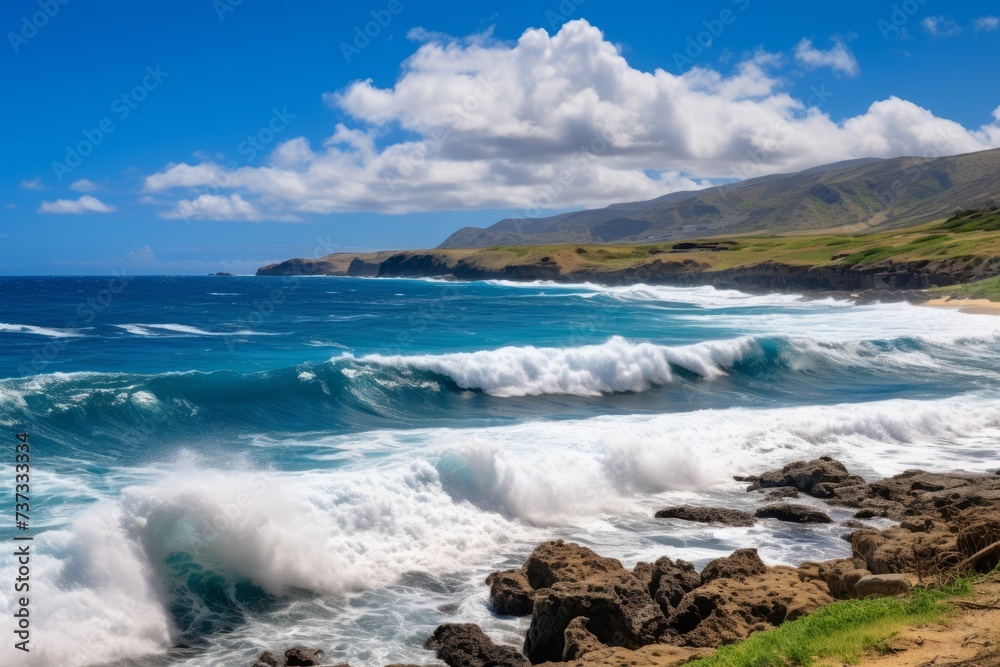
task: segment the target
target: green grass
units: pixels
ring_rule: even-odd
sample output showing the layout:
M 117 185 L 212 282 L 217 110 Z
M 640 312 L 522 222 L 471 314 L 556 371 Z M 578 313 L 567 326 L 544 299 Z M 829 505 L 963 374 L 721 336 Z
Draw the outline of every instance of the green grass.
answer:
M 950 296 L 954 298 L 967 299 L 986 299 L 992 301 L 1000 301 L 1000 276 L 966 284 L 939 288 L 932 288 L 931 292 L 939 296 Z
M 907 599 L 875 598 L 834 602 L 813 614 L 754 635 L 740 643 L 722 647 L 710 658 L 689 663 L 690 667 L 786 667 L 790 665 L 807 666 L 831 662 L 855 664 L 868 652 L 884 647 L 887 640 L 904 628 L 941 619 L 951 608 L 942 601 L 949 597 L 969 594 L 972 590 L 972 579 L 963 576 L 944 588 L 933 590 L 916 589 Z

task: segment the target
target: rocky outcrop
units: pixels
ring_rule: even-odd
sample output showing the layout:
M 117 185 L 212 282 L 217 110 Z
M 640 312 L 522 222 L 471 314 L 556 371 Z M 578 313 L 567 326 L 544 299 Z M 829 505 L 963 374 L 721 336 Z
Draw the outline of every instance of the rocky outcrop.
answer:
M 702 507 L 683 505 L 663 509 L 656 512 L 655 518 L 676 519 L 687 521 L 706 523 L 716 523 L 729 526 L 740 527 L 752 526 L 756 523 L 753 515 L 743 511 L 732 509 L 713 507 Z
M 807 506 L 788 503 L 778 503 L 764 506 L 755 511 L 754 516 L 759 519 L 774 519 L 786 522 L 824 524 L 833 522 L 831 518 L 825 513 Z
M 531 586 L 521 570 L 509 570 L 505 571 L 494 572 L 487 577 L 486 583 L 490 588 L 489 601 L 495 612 L 500 615 L 526 616 L 531 614 L 533 608 L 535 591 Z
M 749 490 L 754 490 L 781 487 L 790 487 L 816 498 L 828 499 L 835 497 L 836 490 L 842 487 L 864 485 L 866 480 L 858 476 L 851 474 L 843 464 L 829 457 L 822 457 L 811 461 L 796 461 L 785 466 L 780 470 L 767 472 L 758 477 Z
M 825 586 L 812 580 L 801 580 L 797 569 L 785 567 L 766 568 L 764 573 L 741 577 L 717 577 L 686 594 L 669 618 L 670 627 L 682 635 L 682 641 L 685 645 L 697 647 L 714 647 L 742 640 L 753 632 L 764 630 L 811 613 L 833 601 Z
M 639 562 L 633 570 L 633 574 L 645 585 L 650 595 L 659 606 L 664 615 L 668 616 L 684 595 L 701 584 L 701 577 L 692 564 L 683 560 L 674 561 L 668 557 L 661 557 L 654 564 Z
M 323 659 L 325 651 L 299 646 L 288 648 L 281 658 L 270 651 L 265 651 L 259 655 L 252 667 L 304 667 L 324 665 Z M 349 667 L 344 664 L 336 667 Z
M 634 650 L 617 647 L 603 647 L 597 650 L 588 652 L 581 657 L 564 662 L 554 662 L 542 663 L 540 667 L 678 667 L 692 661 L 710 657 L 714 651 L 710 649 L 677 646 L 662 644 L 647 646 Z
M 707 564 L 701 573 L 701 584 L 704 585 L 721 578 L 743 580 L 768 572 L 768 567 L 760 558 L 756 548 L 738 549 L 729 556 L 716 559 Z
M 962 558 L 957 548 L 956 537 L 948 525 L 941 521 L 927 517 L 919 520 L 912 520 L 885 530 L 859 530 L 851 535 L 852 550 L 865 561 L 867 569 L 876 574 L 889 574 L 907 572 L 914 572 L 921 575 L 940 572 L 952 568 L 961 562 Z
M 901 520 L 916 516 L 931 516 L 947 521 L 960 520 L 962 513 L 974 507 L 987 508 L 1000 508 L 1000 475 L 994 474 L 948 473 L 931 473 L 919 470 L 908 470 L 900 474 L 868 484 L 838 488 L 832 501 L 836 504 L 859 508 L 856 518 L 885 517 Z
M 908 594 L 912 587 L 912 582 L 906 574 L 888 574 L 880 575 L 874 574 L 862 577 L 854 583 L 853 590 L 854 596 L 862 599 L 873 596 L 896 596 Z
M 529 667 L 530 662 L 514 647 L 496 645 L 476 624 L 446 624 L 438 627 L 424 645 L 426 649 L 434 651 L 437 657 L 451 667 Z

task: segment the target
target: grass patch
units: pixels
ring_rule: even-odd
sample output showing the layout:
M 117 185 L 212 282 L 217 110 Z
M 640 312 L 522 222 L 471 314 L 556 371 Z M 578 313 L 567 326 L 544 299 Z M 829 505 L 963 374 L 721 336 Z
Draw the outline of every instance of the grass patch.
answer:
M 1000 277 L 995 277 L 976 282 L 939 288 L 934 288 L 930 291 L 939 296 L 950 296 L 954 298 L 969 299 L 986 299 L 992 301 L 1000 301 Z
M 831 660 L 851 664 L 857 663 L 867 651 L 876 650 L 898 631 L 908 626 L 939 620 L 951 608 L 941 601 L 954 593 L 944 590 L 915 590 L 908 599 L 886 598 L 839 601 L 822 608 L 814 614 L 790 622 L 768 631 L 755 634 L 743 642 L 722 647 L 710 658 L 689 663 L 691 667 L 786 667 L 790 665 L 809 666 Z M 971 590 L 971 580 L 961 584 Z

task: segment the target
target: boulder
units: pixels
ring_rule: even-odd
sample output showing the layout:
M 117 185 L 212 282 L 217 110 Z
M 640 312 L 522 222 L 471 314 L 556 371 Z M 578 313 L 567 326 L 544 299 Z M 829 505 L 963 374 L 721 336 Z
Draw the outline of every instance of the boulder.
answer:
M 912 584 L 908 576 L 903 574 L 883 574 L 881 575 L 869 575 L 862 577 L 855 582 L 853 587 L 855 596 L 862 599 L 872 596 L 883 596 L 887 597 L 907 594 L 912 588 Z
M 822 583 L 810 580 L 802 581 L 796 569 L 787 567 L 768 568 L 764 573 L 738 578 L 722 577 L 716 578 L 686 594 L 668 620 L 670 627 L 681 634 L 681 641 L 684 645 L 696 647 L 714 647 L 742 640 L 753 632 L 767 629 L 808 614 L 833 601 Z
M 828 515 L 821 511 L 813 509 L 808 506 L 788 503 L 778 503 L 761 507 L 754 514 L 759 519 L 775 519 L 780 521 L 796 523 L 833 523 L 832 519 Z
M 322 665 L 323 661 L 324 651 L 317 649 L 311 649 L 300 646 L 288 648 L 285 652 L 285 660 L 284 664 L 289 667 L 302 667 Z
M 747 512 L 733 509 L 713 507 L 702 507 L 683 505 L 663 509 L 656 512 L 655 518 L 674 519 L 704 523 L 715 523 L 729 526 L 740 527 L 753 526 L 755 522 L 754 516 Z
M 451 667 L 526 667 L 530 664 L 524 656 L 513 647 L 496 645 L 476 624 L 446 624 L 438 627 L 424 645 L 425 648 L 435 652 L 437 657 Z
M 764 495 L 767 502 L 778 502 L 788 498 L 800 498 L 800 492 L 795 487 L 780 487 Z
M 283 659 L 279 658 L 273 653 L 269 651 L 265 651 L 260 654 L 252 667 L 284 667 L 285 663 Z
M 859 530 L 850 535 L 853 552 L 865 561 L 867 569 L 874 574 L 890 574 L 912 572 L 919 574 L 937 573 L 952 568 L 962 561 L 956 542 L 956 536 L 945 522 L 928 517 L 924 517 L 919 520 L 911 520 L 902 525 L 882 530 Z
M 919 470 L 908 470 L 897 475 L 870 484 L 837 488 L 834 502 L 859 509 L 854 518 L 888 517 L 899 520 L 911 516 L 928 516 L 946 521 L 956 520 L 970 508 L 980 507 L 1000 511 L 1000 476 L 957 472 L 951 473 L 930 473 Z
M 759 476 L 749 490 L 782 487 L 792 487 L 810 496 L 827 499 L 835 497 L 835 492 L 839 487 L 865 485 L 864 478 L 851 474 L 843 464 L 829 457 L 824 457 L 809 461 L 797 461 L 786 465 L 780 470 L 767 472 Z
M 856 597 L 855 584 L 861 579 L 870 575 L 870 571 L 858 565 L 853 559 L 842 559 L 844 560 L 833 561 L 831 565 L 825 569 L 825 575 L 824 579 L 832 596 L 837 599 L 850 599 Z
M 747 548 L 735 551 L 729 556 L 716 559 L 708 563 L 702 571 L 701 576 L 701 586 L 715 580 L 723 578 L 741 580 L 766 573 L 769 569 L 760 558 L 756 549 Z
M 564 647 L 561 661 L 577 660 L 587 654 L 605 647 L 586 627 L 588 619 L 584 617 L 577 617 L 569 623 L 564 633 Z
M 603 644 L 634 649 L 657 641 L 667 630 L 666 619 L 660 608 L 651 598 L 647 587 L 630 572 L 622 568 L 620 571 L 592 577 L 583 582 L 560 582 L 537 592 L 531 622 L 525 639 L 524 652 L 532 663 L 561 660 L 565 647 L 565 633 L 571 622 L 579 616 L 587 617 L 586 630 Z
M 713 649 L 675 646 L 667 644 L 653 644 L 634 650 L 617 647 L 605 647 L 585 654 L 585 658 L 561 662 L 551 662 L 543 663 L 538 667 L 679 667 L 692 661 L 710 657 L 713 653 Z
M 964 556 L 969 557 L 996 542 L 1000 542 L 1000 506 L 991 506 L 989 507 L 975 507 L 965 510 L 957 517 L 956 524 L 958 528 L 956 543 L 958 549 Z
M 653 563 L 638 562 L 633 571 L 633 576 L 637 577 L 646 587 L 651 597 L 659 605 L 665 616 L 669 615 L 673 608 L 686 593 L 700 585 L 701 578 L 694 566 L 689 562 L 682 560 L 674 561 L 667 557 L 662 557 Z
M 491 573 L 486 579 L 486 583 L 490 588 L 489 600 L 491 605 L 496 613 L 501 615 L 526 616 L 531 614 L 533 607 L 534 590 L 520 570 L 509 570 Z

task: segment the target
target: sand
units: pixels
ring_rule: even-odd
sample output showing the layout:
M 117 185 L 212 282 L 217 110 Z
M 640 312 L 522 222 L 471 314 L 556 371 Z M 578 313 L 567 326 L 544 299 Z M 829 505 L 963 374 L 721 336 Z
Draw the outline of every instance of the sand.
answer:
M 924 306 L 956 309 L 960 312 L 972 314 L 979 314 L 1000 315 L 1000 302 L 996 302 L 985 299 L 958 299 L 945 297 L 924 302 L 919 305 Z

